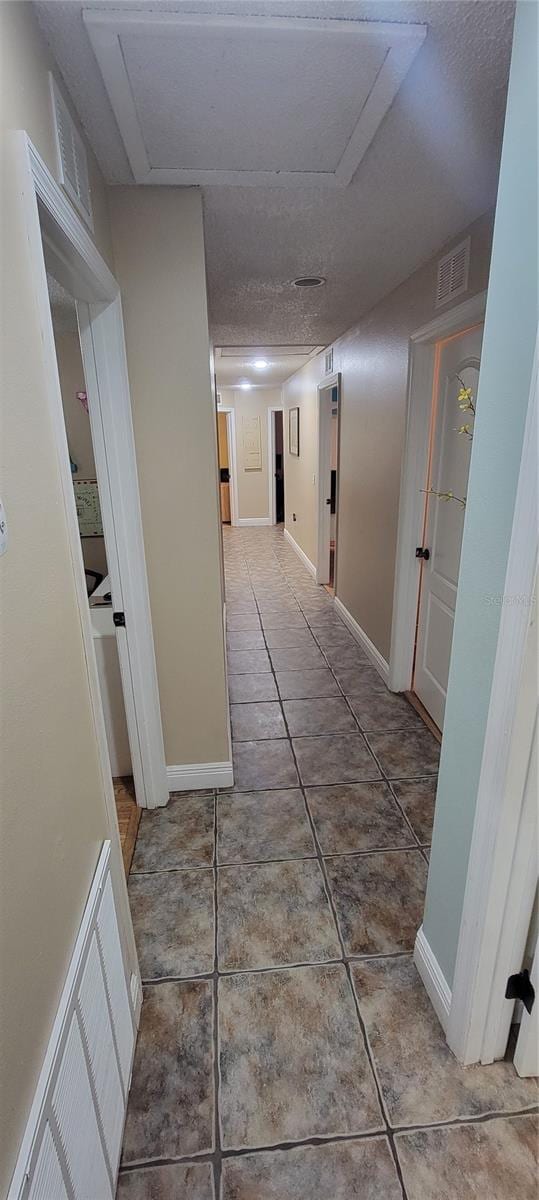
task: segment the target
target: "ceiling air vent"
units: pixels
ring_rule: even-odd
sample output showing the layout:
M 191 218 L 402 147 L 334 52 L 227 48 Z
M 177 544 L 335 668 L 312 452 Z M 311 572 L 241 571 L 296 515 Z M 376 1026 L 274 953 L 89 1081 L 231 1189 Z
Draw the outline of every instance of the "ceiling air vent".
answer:
M 325 352 L 325 373 L 329 374 L 333 373 L 333 348 L 331 348 Z
M 470 257 L 470 238 L 467 238 L 441 259 L 438 264 L 436 296 L 436 307 L 438 308 L 467 290 L 468 286 L 469 263 Z
M 73 119 L 52 74 L 49 75 L 53 104 L 57 147 L 59 178 L 60 182 L 89 227 L 93 230 L 93 224 L 86 149 Z

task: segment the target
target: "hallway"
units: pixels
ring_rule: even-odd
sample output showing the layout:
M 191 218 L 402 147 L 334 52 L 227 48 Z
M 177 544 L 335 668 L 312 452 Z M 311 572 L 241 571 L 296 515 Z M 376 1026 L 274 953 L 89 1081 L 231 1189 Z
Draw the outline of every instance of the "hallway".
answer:
M 143 813 L 129 881 L 129 892 L 145 995 L 130 1096 L 118 1193 L 121 1200 L 298 1200 L 333 1196 L 337 1200 L 465 1200 L 534 1195 L 536 1118 L 524 1112 L 536 1102 L 536 1082 L 519 1079 L 510 1063 L 462 1069 L 452 1057 L 412 962 L 414 939 L 423 914 L 439 746 L 404 698 L 391 694 L 336 614 L 329 595 L 317 586 L 277 528 L 224 528 L 228 656 L 235 788 L 215 794 L 180 793 L 163 810 Z

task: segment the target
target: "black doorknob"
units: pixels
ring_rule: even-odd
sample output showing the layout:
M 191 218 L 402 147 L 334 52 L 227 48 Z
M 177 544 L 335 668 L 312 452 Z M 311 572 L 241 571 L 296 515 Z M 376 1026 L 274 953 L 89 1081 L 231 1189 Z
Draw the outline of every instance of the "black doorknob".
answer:
M 428 548 L 424 548 L 420 546 L 416 548 L 415 554 L 416 558 L 420 558 L 428 561 L 430 557 L 430 552 Z

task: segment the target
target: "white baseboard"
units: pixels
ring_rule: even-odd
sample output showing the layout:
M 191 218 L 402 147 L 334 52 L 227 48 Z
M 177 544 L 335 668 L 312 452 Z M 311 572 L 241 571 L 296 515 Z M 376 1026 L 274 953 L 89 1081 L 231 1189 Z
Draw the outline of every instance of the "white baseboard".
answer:
M 304 565 L 312 576 L 316 578 L 316 568 L 299 545 L 292 536 L 286 527 L 284 530 L 284 537 L 299 557 Z
M 233 785 L 233 770 L 232 761 L 225 762 L 171 765 L 166 767 L 169 790 L 172 792 L 211 789 L 223 787 L 229 787 Z
M 389 665 L 375 646 L 344 605 L 341 600 L 335 597 L 334 604 L 335 610 L 347 626 L 352 634 L 384 681 L 388 686 L 389 680 Z
M 110 870 L 110 840 L 103 844 L 55 1017 L 7 1200 L 27 1200 L 28 1196 L 46 1198 L 99 1196 L 100 1200 L 114 1200 L 123 1129 L 141 999 L 141 988 L 138 974 L 127 980 L 121 946 L 121 934 Z
M 252 518 L 238 518 L 236 522 L 236 526 L 267 526 L 273 524 L 271 517 Z
M 447 1032 L 451 1003 L 451 991 L 424 933 L 423 926 L 421 926 L 416 937 L 414 952 L 414 962 L 436 1014 L 445 1033 Z

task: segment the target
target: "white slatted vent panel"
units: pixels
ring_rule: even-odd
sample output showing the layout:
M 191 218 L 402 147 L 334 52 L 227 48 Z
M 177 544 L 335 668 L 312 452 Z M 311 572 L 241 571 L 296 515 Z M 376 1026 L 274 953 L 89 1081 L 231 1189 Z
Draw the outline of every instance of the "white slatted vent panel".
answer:
M 62 95 L 51 73 L 50 82 L 53 104 L 57 144 L 60 182 L 88 225 L 93 229 L 93 222 L 86 148 Z
M 86 1062 L 81 1034 L 76 1013 L 72 1018 L 59 1072 L 52 1099 L 52 1107 L 75 1196 L 80 1200 L 112 1200 L 112 1186 L 105 1158 Z
M 437 308 L 463 293 L 468 289 L 468 285 L 470 254 L 470 238 L 467 238 L 439 261 L 437 275 L 436 299 L 435 303 Z
M 100 906 L 97 917 L 97 933 L 104 969 L 104 977 L 109 999 L 124 1089 L 127 1093 L 133 1049 L 133 1031 L 127 983 L 123 965 L 121 945 L 115 911 L 111 880 L 109 875 L 104 887 Z
M 332 348 L 331 348 L 325 352 L 325 373 L 329 374 L 333 373 L 334 353 Z
M 33 1179 L 28 1196 L 28 1200 L 70 1200 L 63 1178 L 62 1171 L 49 1123 L 46 1123 L 33 1175 Z
M 97 1101 L 98 1115 L 105 1143 L 111 1175 L 115 1178 L 120 1156 L 124 1106 L 124 1099 L 116 1050 L 114 1042 L 107 997 L 96 935 L 94 931 L 79 991 L 78 1012 Z
M 136 1034 L 123 960 L 118 921 L 110 872 L 110 842 L 105 842 L 89 896 L 7 1200 L 113 1200 L 119 1160 L 129 1078 Z

